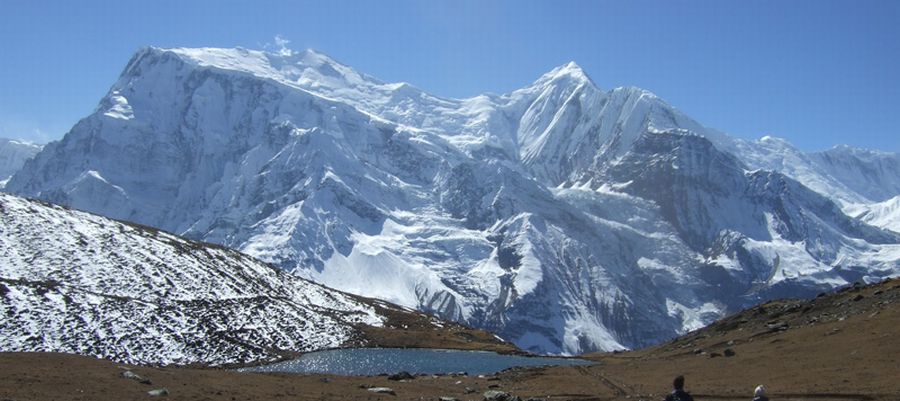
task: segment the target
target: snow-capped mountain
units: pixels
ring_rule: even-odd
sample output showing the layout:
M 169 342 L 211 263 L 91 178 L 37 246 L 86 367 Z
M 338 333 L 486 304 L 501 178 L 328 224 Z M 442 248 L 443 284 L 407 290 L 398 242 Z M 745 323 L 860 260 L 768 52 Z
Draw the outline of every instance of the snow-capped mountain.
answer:
M 844 145 L 836 146 L 826 151 L 810 153 L 801 152 L 785 140 L 768 136 L 756 141 L 734 140 L 730 147 L 726 144 L 725 149 L 734 149 L 744 162 L 752 168 L 779 171 L 799 181 L 808 187 L 839 202 L 843 206 L 858 203 L 873 203 L 885 201 L 900 193 L 900 154 L 854 148 Z
M 601 91 L 574 62 L 554 69 L 524 88 L 508 94 L 459 99 L 439 98 L 405 83 L 384 83 L 313 51 L 279 55 L 242 49 L 147 49 L 137 52 L 95 112 L 78 123 L 61 141 L 50 144 L 10 180 L 6 190 L 168 230 L 237 249 L 329 286 L 414 307 L 495 331 L 523 348 L 537 352 L 572 353 L 648 345 L 708 323 L 727 312 L 774 296 L 811 294 L 850 282 L 900 274 L 900 234 L 872 227 L 841 212 L 845 202 L 868 203 L 873 197 L 851 185 L 852 177 L 836 177 L 818 171 L 819 157 L 791 151 L 788 143 L 769 150 L 767 140 L 747 143 L 703 126 L 639 87 Z M 839 185 L 844 197 L 832 197 L 828 185 Z M 857 157 L 861 172 L 873 161 Z M 891 179 L 889 167 L 877 180 Z
M 9 178 L 23 166 L 26 160 L 34 156 L 40 151 L 42 146 L 25 141 L 0 138 L 0 190 L 4 187 Z
M 833 177 L 856 193 L 862 195 L 866 201 L 875 202 L 882 202 L 890 199 L 900 194 L 900 154 L 862 149 L 841 145 L 825 151 L 813 153 L 810 156 L 823 173 Z
M 304 351 L 336 347 L 358 335 L 357 324 L 382 326 L 383 318 L 369 302 L 314 284 L 232 250 L 185 240 L 151 228 L 126 224 L 98 216 L 0 193 L 0 312 L 5 317 L 0 320 L 0 351 L 36 351 L 77 353 L 133 363 L 203 363 L 214 364 L 268 360 L 278 357 L 278 350 Z

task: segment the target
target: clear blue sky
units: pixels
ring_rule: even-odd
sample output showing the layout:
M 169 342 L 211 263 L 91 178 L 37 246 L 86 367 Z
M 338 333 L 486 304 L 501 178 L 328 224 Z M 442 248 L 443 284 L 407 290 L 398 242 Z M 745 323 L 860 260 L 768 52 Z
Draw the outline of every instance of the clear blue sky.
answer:
M 512 1 L 215 1 L 68 1 L 0 0 L 0 136 L 46 141 L 59 138 L 78 120 L 91 112 L 134 52 L 142 46 L 200 46 L 261 48 L 279 34 L 292 41 L 290 48 L 315 48 L 356 69 L 387 81 L 406 81 L 440 96 L 465 97 L 484 92 L 504 93 L 526 85 L 551 68 L 574 59 L 600 87 L 638 86 L 652 91 L 702 123 L 742 137 L 755 138 L 768 134 L 785 137 L 803 150 L 821 150 L 839 143 L 900 152 L 900 1 Z

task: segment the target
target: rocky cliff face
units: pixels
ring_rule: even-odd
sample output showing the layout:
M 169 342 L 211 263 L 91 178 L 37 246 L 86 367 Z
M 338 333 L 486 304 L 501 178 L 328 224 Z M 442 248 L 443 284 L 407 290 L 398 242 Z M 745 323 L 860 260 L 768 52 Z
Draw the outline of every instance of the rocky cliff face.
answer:
M 820 163 L 817 155 L 802 155 L 798 164 L 776 164 L 777 152 L 703 127 L 647 91 L 631 87 L 601 91 L 574 62 L 555 69 L 525 88 L 506 94 L 454 100 L 436 97 L 407 84 L 383 83 L 312 51 L 281 55 L 238 49 L 149 49 L 138 52 L 95 112 L 78 123 L 62 140 L 49 145 L 8 183 L 9 191 L 145 224 L 244 251 L 296 274 L 342 290 L 395 302 L 496 331 L 527 350 L 552 353 L 573 353 L 648 345 L 701 326 L 730 311 L 773 296 L 811 293 L 855 280 L 871 280 L 900 273 L 900 239 L 897 234 L 874 228 L 844 215 L 835 198 L 823 197 L 827 183 L 838 182 L 846 199 L 870 199 L 838 176 L 802 174 Z

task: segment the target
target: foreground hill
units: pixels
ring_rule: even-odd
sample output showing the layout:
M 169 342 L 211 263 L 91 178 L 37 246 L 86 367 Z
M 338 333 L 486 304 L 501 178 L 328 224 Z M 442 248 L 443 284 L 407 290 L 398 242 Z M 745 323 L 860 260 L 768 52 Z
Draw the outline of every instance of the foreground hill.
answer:
M 645 393 L 657 383 L 666 383 L 676 374 L 687 374 L 690 388 L 696 393 L 730 395 L 745 398 L 756 384 L 765 384 L 778 395 L 772 399 L 821 400 L 895 400 L 900 399 L 900 341 L 895 341 L 900 333 L 900 280 L 895 279 L 871 286 L 850 286 L 836 294 L 819 297 L 810 301 L 772 301 L 719 321 L 708 327 L 659 346 L 631 353 L 593 356 L 605 364 L 604 371 L 611 380 L 627 384 L 629 390 Z
M 900 399 L 900 380 L 896 380 L 900 359 L 900 342 L 895 340 L 900 333 L 900 281 L 893 280 L 867 287 L 855 287 L 810 301 L 776 301 L 753 308 L 657 347 L 631 352 L 587 356 L 600 364 L 588 367 L 565 367 L 506 371 L 494 377 L 457 376 L 421 377 L 401 383 L 383 377 L 353 377 L 250 374 L 208 369 L 129 367 L 154 383 L 148 386 L 122 377 L 120 365 L 95 359 L 58 354 L 0 353 L 0 396 L 17 400 L 92 399 L 145 400 L 149 389 L 168 388 L 173 398 L 187 400 L 279 399 L 312 400 L 415 400 L 453 397 L 462 400 L 482 400 L 482 392 L 493 387 L 524 398 L 539 397 L 550 400 L 660 400 L 667 391 L 674 375 L 685 374 L 688 388 L 699 399 L 748 400 L 755 385 L 764 384 L 769 388 L 771 399 L 783 401 L 892 401 Z M 393 387 L 397 395 L 376 395 L 365 390 L 373 386 Z
M 329 287 L 414 308 L 491 331 L 533 352 L 573 354 L 653 345 L 760 302 L 784 296 L 809 296 L 856 281 L 872 281 L 900 274 L 900 236 L 844 214 L 843 205 L 880 202 L 900 192 L 898 156 L 839 148 L 815 158 L 772 138 L 746 143 L 705 127 L 639 87 L 602 90 L 574 63 L 560 66 L 513 93 L 458 99 L 439 98 L 407 84 L 384 83 L 313 51 L 275 54 L 243 49 L 144 49 L 137 52 L 94 112 L 77 123 L 62 140 L 49 144 L 8 181 L 7 191 L 150 226 L 238 250 Z
M 242 254 L 213 245 L 185 240 L 164 232 L 0 193 L 0 317 L 0 351 L 64 352 L 106 358 L 122 362 L 165 364 L 227 364 L 270 360 L 294 353 L 350 345 L 428 345 L 458 348 L 473 346 L 513 350 L 487 334 L 448 324 L 388 304 L 342 293 L 297 277 Z

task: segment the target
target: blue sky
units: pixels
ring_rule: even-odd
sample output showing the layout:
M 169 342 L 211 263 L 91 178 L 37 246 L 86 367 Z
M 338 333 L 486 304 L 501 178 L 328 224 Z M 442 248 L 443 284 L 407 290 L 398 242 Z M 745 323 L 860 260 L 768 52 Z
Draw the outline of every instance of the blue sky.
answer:
M 637 86 L 648 89 L 702 123 L 741 137 L 756 138 L 766 134 L 785 137 L 803 150 L 821 150 L 840 143 L 900 152 L 900 1 L 443 1 L 128 1 L 38 1 L 0 0 L 0 136 L 45 141 L 60 138 L 76 121 L 91 112 L 135 51 L 144 45 L 264 48 L 277 34 L 292 41 L 290 48 L 315 48 L 356 69 L 387 81 L 406 81 L 437 95 L 463 98 L 485 92 L 504 93 L 528 84 L 546 71 L 574 59 L 600 87 Z

